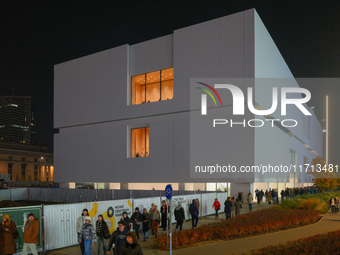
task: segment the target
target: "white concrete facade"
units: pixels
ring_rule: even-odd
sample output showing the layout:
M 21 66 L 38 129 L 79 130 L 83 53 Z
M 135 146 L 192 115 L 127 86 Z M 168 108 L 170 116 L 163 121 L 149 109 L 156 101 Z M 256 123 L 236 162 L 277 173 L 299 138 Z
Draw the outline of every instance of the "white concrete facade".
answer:
M 223 77 L 248 78 L 294 78 L 255 10 L 248 10 L 242 12 L 177 30 L 173 34 L 133 45 L 125 45 L 56 65 L 54 71 L 54 128 L 60 129 L 54 138 L 55 182 L 81 182 L 130 183 L 129 188 L 133 189 L 140 188 L 151 189 L 159 183 L 172 183 L 176 184 L 185 183 L 186 189 L 207 189 L 203 179 L 191 179 L 189 171 L 190 160 L 189 91 L 190 78 L 202 77 L 207 78 Z M 251 155 L 253 164 L 269 163 L 278 164 L 290 164 L 290 150 L 296 151 L 296 164 L 303 164 L 305 158 L 312 160 L 317 154 L 322 155 L 322 128 L 314 114 L 306 119 L 308 134 L 302 132 L 300 125 L 290 130 L 295 136 L 291 136 L 277 128 L 255 130 L 242 149 L 247 155 Z M 174 99 L 131 106 L 131 76 L 149 72 L 174 67 Z M 131 158 L 131 128 L 149 127 L 150 157 L 138 158 Z M 253 183 L 232 183 L 231 187 L 232 193 L 240 189 L 247 192 L 256 188 L 257 177 L 255 174 Z M 255 85 L 255 100 L 263 103 L 265 109 L 267 98 L 267 90 Z M 288 117 L 299 119 L 303 118 L 300 111 L 292 109 L 287 113 Z M 295 182 L 306 183 L 305 175 L 297 175 Z M 279 189 L 289 183 L 291 175 L 279 183 Z M 227 177 L 225 180 L 217 179 L 210 179 L 205 182 L 229 182 Z M 243 137 L 231 137 L 239 141 Z M 262 187 L 269 184 L 258 184 Z

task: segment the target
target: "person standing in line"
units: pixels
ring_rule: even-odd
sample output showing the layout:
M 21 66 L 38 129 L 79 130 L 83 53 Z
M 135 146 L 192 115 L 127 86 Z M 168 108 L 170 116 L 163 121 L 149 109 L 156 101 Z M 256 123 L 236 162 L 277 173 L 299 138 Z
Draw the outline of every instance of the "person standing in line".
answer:
M 236 201 L 234 205 L 235 207 L 235 217 L 239 215 L 240 215 L 241 202 L 237 199 L 236 200 Z
M 139 207 L 136 207 L 135 210 L 136 211 L 132 214 L 131 219 L 133 223 L 133 227 L 135 231 L 137 237 L 139 240 L 139 232 L 140 226 L 142 223 L 142 219 L 143 219 L 142 215 L 139 210 Z
M 332 213 L 335 213 L 335 200 L 334 196 L 332 196 L 329 202 L 329 205 L 330 203 Z
M 101 253 L 101 244 L 103 244 L 103 249 L 104 255 L 108 254 L 107 253 L 107 249 L 106 240 L 105 238 L 108 238 L 110 235 L 107 223 L 103 220 L 103 216 L 99 214 L 98 219 L 96 222 L 96 234 L 98 238 L 97 244 L 97 254 L 100 255 Z
M 250 213 L 252 211 L 252 207 L 253 197 L 250 191 L 248 194 L 247 200 L 249 207 Z M 258 194 L 260 193 L 259 191 Z
M 163 229 L 163 231 L 166 231 L 167 223 L 168 217 L 167 219 L 168 213 L 168 207 L 165 200 L 162 201 L 161 212 L 161 217 L 162 219 L 161 226 Z
M 179 204 L 175 207 L 174 213 L 176 222 L 176 232 L 179 226 L 180 231 L 182 231 L 182 228 L 183 222 L 185 219 L 185 215 L 183 207 L 182 208 L 181 203 L 177 203 Z
M 137 237 L 135 233 L 133 232 L 128 232 L 126 235 L 126 242 L 122 245 L 121 250 L 119 254 L 122 255 L 143 255 L 142 249 L 140 245 L 139 245 L 137 241 Z
M 231 199 L 231 218 L 235 217 L 235 205 L 234 207 L 235 202 L 235 198 L 233 196 Z
M 0 225 L 0 254 L 3 255 L 10 255 L 16 253 L 16 248 L 13 233 L 15 233 L 17 230 L 16 224 L 11 220 L 8 214 L 4 214 L 2 217 L 2 221 Z
M 151 213 L 152 209 L 153 211 L 154 209 L 155 204 L 153 202 L 151 205 L 151 209 L 150 207 L 149 212 L 150 218 L 151 218 Z M 152 227 L 152 219 L 151 219 L 150 220 L 150 227 L 148 228 L 151 228 L 151 231 L 154 236 L 154 233 Z
M 91 222 L 92 220 L 90 216 L 86 216 L 85 219 L 85 223 L 82 228 L 80 234 L 78 241 L 80 242 L 84 242 L 85 254 L 86 255 L 92 255 L 91 245 L 93 245 L 97 242 L 96 233 L 95 229 Z
M 32 253 L 34 255 L 38 255 L 37 248 L 36 250 L 36 245 L 38 241 L 39 227 L 38 219 L 36 219 L 33 213 L 30 213 L 24 227 L 23 240 L 24 241 L 22 253 L 23 255 L 27 255 L 30 249 Z
M 272 195 L 270 190 L 268 193 L 268 203 L 271 204 L 272 199 Z
M 218 211 L 220 210 L 221 204 L 216 197 L 215 200 L 212 206 L 214 208 L 215 212 L 215 219 L 218 219 L 219 218 Z
M 147 241 L 145 240 L 148 239 L 148 233 L 149 229 L 150 217 L 149 213 L 148 213 L 146 208 L 143 209 L 142 219 L 143 223 L 142 227 L 143 225 L 142 231 L 143 229 L 144 236 L 143 241 Z
M 115 255 L 119 255 L 119 253 L 123 244 L 126 240 L 126 236 L 128 232 L 129 234 L 129 230 L 128 226 L 125 221 L 121 220 L 118 223 L 118 228 L 112 234 L 109 242 L 108 251 L 107 253 L 110 254 L 110 251 L 113 245 L 114 245 L 113 250 L 113 254 Z
M 128 226 L 130 222 L 130 217 L 129 219 L 128 215 L 126 211 L 124 212 L 123 212 L 121 220 L 125 221 L 127 225 Z
M 237 198 L 241 205 L 241 209 L 242 207 L 242 195 L 241 190 L 238 194 L 238 197 Z
M 198 218 L 199 212 L 196 202 L 196 201 L 194 198 L 192 201 L 192 204 L 190 204 L 189 209 L 189 213 L 191 214 L 192 220 L 192 228 L 197 227 L 198 222 Z
M 260 204 L 261 200 L 261 194 L 259 190 L 256 194 L 256 197 L 258 205 Z
M 198 207 L 200 213 L 200 203 L 198 198 L 196 198 L 196 203 Z
M 156 204 L 153 209 L 153 210 L 150 211 L 150 217 L 152 221 L 152 226 L 151 224 L 152 231 L 157 239 L 158 236 L 158 232 L 160 220 L 161 216 L 160 218 L 160 212 L 158 211 L 158 207 Z
M 85 207 L 85 209 L 83 209 L 82 215 L 78 218 L 77 222 L 76 229 L 78 236 L 77 240 L 78 239 L 79 240 L 80 233 L 82 228 L 85 223 L 85 217 L 89 216 L 88 215 L 88 211 Z M 84 240 L 81 241 L 83 242 L 79 242 L 80 244 L 80 246 L 81 254 L 84 255 L 85 253 Z
M 225 205 L 224 210 L 226 217 L 226 219 L 231 218 L 232 202 L 232 201 L 230 197 L 228 197 L 224 204 Z

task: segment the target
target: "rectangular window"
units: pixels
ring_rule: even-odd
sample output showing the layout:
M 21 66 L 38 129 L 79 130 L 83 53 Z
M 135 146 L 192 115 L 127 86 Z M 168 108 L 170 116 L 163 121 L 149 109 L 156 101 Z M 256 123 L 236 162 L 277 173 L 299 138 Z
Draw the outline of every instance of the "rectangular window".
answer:
M 132 105 L 154 102 L 159 101 L 173 99 L 173 77 L 174 75 L 173 68 L 168 68 L 170 69 L 166 69 L 148 73 L 140 74 L 141 75 L 132 76 L 131 85 L 132 101 Z
M 22 162 L 25 162 L 25 157 L 22 157 Z
M 290 152 L 290 164 L 295 165 L 296 165 L 297 158 L 296 157 L 297 155 L 295 151 L 291 149 Z
M 8 174 L 12 177 L 10 177 L 12 181 L 13 164 L 8 164 Z
M 37 158 L 34 158 L 34 162 L 37 163 Z
M 36 164 L 34 167 L 34 170 L 38 170 L 38 166 Z
M 9 161 L 12 161 L 13 160 L 13 156 L 9 156 Z
M 25 181 L 26 179 L 26 164 L 22 164 L 22 181 Z
M 149 155 L 149 127 L 144 127 L 146 128 L 140 128 L 132 129 L 131 132 L 131 154 L 132 158 L 139 157 L 148 157 Z
M 37 181 L 37 177 L 38 175 L 37 171 L 34 171 L 34 181 Z

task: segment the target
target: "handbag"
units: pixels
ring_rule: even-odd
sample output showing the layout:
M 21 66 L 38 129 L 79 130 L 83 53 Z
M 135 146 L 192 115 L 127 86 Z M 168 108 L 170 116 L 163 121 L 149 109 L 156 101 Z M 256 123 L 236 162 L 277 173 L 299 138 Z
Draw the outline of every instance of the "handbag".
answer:
M 16 230 L 13 234 L 13 238 L 16 239 L 18 239 L 19 235 L 18 231 Z
M 217 210 L 220 210 L 220 206 L 217 206 Z

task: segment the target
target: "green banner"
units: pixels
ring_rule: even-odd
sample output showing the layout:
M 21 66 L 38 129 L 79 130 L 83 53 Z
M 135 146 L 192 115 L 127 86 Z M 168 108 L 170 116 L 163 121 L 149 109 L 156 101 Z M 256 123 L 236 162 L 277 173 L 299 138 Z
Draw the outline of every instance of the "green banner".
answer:
M 39 230 L 37 248 L 38 249 L 43 247 L 42 238 L 42 207 L 40 206 L 31 206 L 29 207 L 20 207 L 4 208 L 0 208 L 0 215 L 1 219 L 4 214 L 8 214 L 11 220 L 16 224 L 18 233 L 19 233 L 19 238 L 14 240 L 15 241 L 17 252 L 21 252 L 23 247 L 23 237 L 24 227 L 30 213 L 33 213 L 35 217 L 39 220 Z

